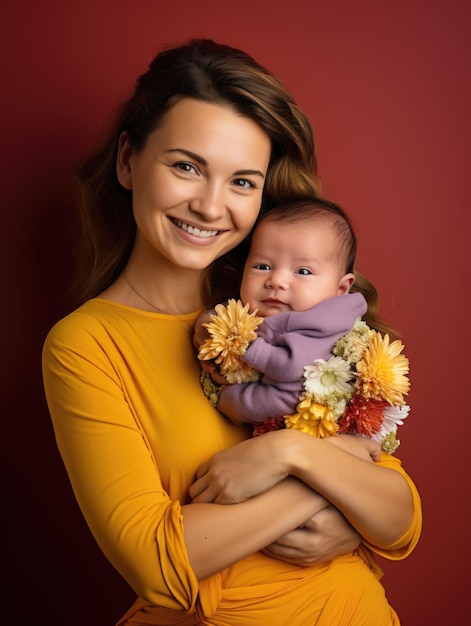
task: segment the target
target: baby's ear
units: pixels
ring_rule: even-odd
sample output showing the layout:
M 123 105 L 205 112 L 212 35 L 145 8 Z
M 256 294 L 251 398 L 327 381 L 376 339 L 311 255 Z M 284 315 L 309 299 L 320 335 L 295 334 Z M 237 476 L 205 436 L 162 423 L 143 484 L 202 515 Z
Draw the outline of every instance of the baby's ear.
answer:
M 355 274 L 351 273 L 346 274 L 340 279 L 338 289 L 338 295 L 343 295 L 347 294 L 350 290 L 355 281 Z

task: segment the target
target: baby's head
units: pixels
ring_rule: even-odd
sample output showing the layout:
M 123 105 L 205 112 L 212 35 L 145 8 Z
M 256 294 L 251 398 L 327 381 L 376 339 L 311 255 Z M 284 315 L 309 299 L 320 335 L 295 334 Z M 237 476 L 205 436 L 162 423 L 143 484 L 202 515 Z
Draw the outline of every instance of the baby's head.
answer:
M 354 281 L 354 265 L 356 254 L 356 237 L 349 218 L 339 206 L 327 200 L 317 199 L 292 202 L 278 205 L 260 218 L 254 230 L 241 284 L 241 298 L 244 303 L 249 303 L 251 311 L 257 309 L 260 316 L 267 316 L 286 311 L 304 311 L 327 299 L 348 293 Z

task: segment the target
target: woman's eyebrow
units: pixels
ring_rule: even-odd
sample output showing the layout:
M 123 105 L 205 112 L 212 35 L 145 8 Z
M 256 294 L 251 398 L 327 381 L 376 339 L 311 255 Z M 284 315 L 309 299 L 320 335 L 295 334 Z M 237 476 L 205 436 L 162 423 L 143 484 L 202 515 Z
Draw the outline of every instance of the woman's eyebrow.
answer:
M 191 151 L 181 148 L 175 148 L 173 149 L 169 149 L 164 152 L 169 153 L 173 153 L 177 152 L 183 154 L 196 161 L 200 164 L 203 165 L 207 166 L 208 162 L 201 156 Z
M 200 165 L 207 166 L 208 164 L 207 160 L 201 156 L 193 152 L 186 149 L 180 148 L 176 148 L 172 149 L 169 149 L 164 152 L 169 153 L 173 153 L 177 152 L 183 154 L 199 163 Z M 264 181 L 265 177 L 263 172 L 259 170 L 247 169 L 235 171 L 233 174 L 238 176 L 247 175 L 253 175 L 260 176 Z

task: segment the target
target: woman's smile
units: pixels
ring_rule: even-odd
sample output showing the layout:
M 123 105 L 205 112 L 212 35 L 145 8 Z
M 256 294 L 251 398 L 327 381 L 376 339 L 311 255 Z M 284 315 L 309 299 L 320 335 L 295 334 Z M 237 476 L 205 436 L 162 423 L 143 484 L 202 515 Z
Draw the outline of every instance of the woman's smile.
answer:
M 216 236 L 221 231 L 217 230 L 209 230 L 193 226 L 180 220 L 171 218 L 174 224 L 179 228 L 193 236 L 203 239 Z
M 203 271 L 216 259 L 235 247 L 247 236 L 260 210 L 265 179 L 271 153 L 271 142 L 266 132 L 255 121 L 236 113 L 229 107 L 186 98 L 177 102 L 166 114 L 159 125 L 149 136 L 143 148 L 135 151 L 124 133 L 121 138 L 118 160 L 118 176 L 122 185 L 132 191 L 133 211 L 137 227 L 135 252 L 139 249 L 139 258 L 152 263 L 161 276 L 164 267 Z

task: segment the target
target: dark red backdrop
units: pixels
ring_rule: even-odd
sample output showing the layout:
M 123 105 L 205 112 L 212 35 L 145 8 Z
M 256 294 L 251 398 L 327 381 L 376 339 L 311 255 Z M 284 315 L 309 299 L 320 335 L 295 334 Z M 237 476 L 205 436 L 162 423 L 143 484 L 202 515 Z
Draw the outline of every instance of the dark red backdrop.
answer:
M 463 507 L 469 498 L 468 452 L 470 411 L 466 401 L 469 351 L 468 243 L 470 112 L 470 5 L 464 0 L 397 0 L 393 3 L 368 0 L 292 1 L 274 9 L 271 2 L 174 2 L 103 0 L 24 2 L 4 2 L 0 27 L 2 97 L 1 102 L 2 201 L 1 292 L 2 342 L 3 502 L 7 604 L 0 609 L 4 623 L 109 626 L 126 609 L 133 595 L 97 550 L 76 507 L 56 448 L 42 391 L 39 355 L 46 331 L 70 307 L 65 295 L 72 271 L 70 218 L 72 210 L 71 175 L 76 160 L 161 45 L 179 43 L 191 36 L 210 36 L 245 49 L 280 76 L 308 113 L 317 135 L 321 175 L 327 195 L 344 205 L 354 218 L 360 238 L 359 268 L 373 279 L 381 292 L 383 312 L 402 332 L 412 364 L 412 413 L 403 429 L 400 456 L 422 492 L 425 518 L 423 537 L 415 553 L 405 563 L 385 564 L 385 584 L 404 625 L 461 624 L 467 598 L 466 559 L 470 557 L 468 519 Z

